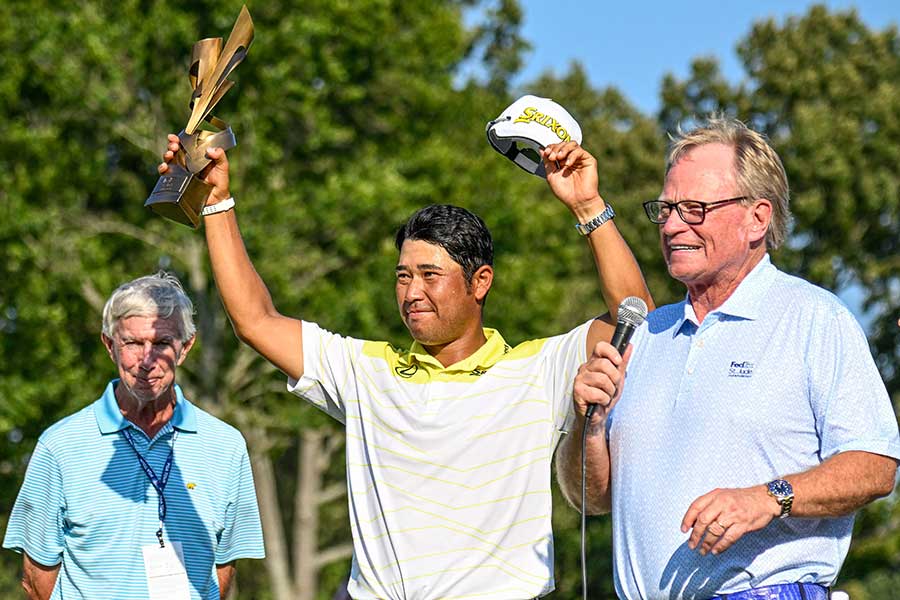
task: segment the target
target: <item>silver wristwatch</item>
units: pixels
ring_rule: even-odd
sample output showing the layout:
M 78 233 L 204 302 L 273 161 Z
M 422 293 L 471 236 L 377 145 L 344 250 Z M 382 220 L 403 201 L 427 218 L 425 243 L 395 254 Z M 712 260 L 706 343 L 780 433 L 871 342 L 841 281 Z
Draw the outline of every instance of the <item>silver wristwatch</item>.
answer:
M 586 236 L 616 215 L 611 205 L 607 203 L 605 210 L 587 222 L 585 223 L 576 223 L 575 227 L 581 235 Z

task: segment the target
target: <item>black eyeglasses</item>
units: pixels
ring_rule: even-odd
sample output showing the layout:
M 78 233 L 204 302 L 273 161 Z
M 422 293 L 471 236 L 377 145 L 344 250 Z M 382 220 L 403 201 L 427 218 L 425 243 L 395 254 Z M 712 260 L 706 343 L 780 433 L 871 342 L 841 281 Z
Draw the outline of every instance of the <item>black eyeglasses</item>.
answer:
M 701 224 L 705 221 L 706 212 L 715 206 L 738 201 L 747 200 L 746 195 L 712 202 L 702 202 L 694 200 L 683 200 L 675 203 L 662 200 L 652 200 L 642 203 L 648 217 L 654 224 L 662 224 L 666 222 L 674 208 L 685 223 L 695 225 Z

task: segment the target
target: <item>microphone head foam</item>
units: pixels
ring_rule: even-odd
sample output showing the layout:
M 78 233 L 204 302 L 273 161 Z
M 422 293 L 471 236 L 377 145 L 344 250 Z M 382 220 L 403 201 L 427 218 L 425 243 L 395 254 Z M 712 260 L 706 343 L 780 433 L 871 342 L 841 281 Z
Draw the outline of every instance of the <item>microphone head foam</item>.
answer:
M 628 323 L 636 327 L 640 325 L 645 319 L 648 313 L 648 308 L 645 302 L 639 297 L 631 296 L 624 299 L 619 305 L 617 317 L 617 321 Z

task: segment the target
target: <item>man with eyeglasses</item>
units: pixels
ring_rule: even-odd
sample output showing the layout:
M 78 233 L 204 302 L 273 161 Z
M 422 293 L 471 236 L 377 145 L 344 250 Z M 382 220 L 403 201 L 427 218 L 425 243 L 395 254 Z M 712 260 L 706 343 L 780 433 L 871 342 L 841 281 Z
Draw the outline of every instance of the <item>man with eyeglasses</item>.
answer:
M 610 344 L 600 343 L 575 380 L 574 401 L 579 418 L 576 430 L 564 440 L 556 458 L 563 491 L 576 506 L 580 495 L 581 436 L 587 404 L 598 404 L 588 430 L 588 512 L 612 511 L 616 594 L 627 599 L 826 599 L 847 553 L 856 509 L 892 491 L 900 452 L 897 420 L 859 323 L 834 295 L 801 279 L 782 273 L 771 262 L 767 251 L 785 241 L 789 217 L 787 180 L 781 161 L 764 137 L 737 121 L 716 118 L 675 139 L 668 154 L 666 176 L 660 199 L 644 203 L 648 218 L 659 227 L 662 250 L 670 275 L 687 286 L 686 300 L 651 312 L 622 358 Z

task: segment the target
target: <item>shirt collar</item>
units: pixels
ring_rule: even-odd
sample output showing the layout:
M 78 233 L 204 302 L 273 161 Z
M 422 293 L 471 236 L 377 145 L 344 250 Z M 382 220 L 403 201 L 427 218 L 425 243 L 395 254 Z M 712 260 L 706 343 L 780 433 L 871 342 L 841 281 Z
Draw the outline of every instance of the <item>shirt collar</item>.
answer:
M 758 318 L 766 295 L 776 273 L 776 269 L 771 263 L 768 252 L 763 257 L 745 277 L 739 284 L 737 288 L 715 312 L 743 319 L 754 320 Z
M 486 341 L 478 350 L 466 358 L 452 365 L 445 367 L 421 345 L 418 341 L 414 341 L 406 356 L 401 356 L 400 360 L 408 364 L 415 362 L 425 367 L 449 371 L 463 371 L 484 370 L 491 367 L 509 352 L 510 348 L 502 336 L 497 330 L 489 328 L 482 328 Z
M 776 273 L 776 269 L 771 263 L 770 257 L 767 252 L 763 257 L 744 278 L 733 292 L 722 305 L 707 315 L 725 315 L 739 319 L 755 320 L 759 316 L 765 296 Z M 689 294 L 686 294 L 683 304 L 684 313 L 680 321 L 675 328 L 674 335 L 686 331 L 685 323 L 690 323 L 695 329 L 699 327 L 697 316 L 690 301 Z
M 121 413 L 115 397 L 115 386 L 119 383 L 120 379 L 113 379 L 107 385 L 101 397 L 94 405 L 94 414 L 101 434 L 115 433 L 132 425 Z M 173 416 L 169 423 L 175 428 L 182 431 L 197 432 L 196 408 L 185 398 L 179 385 L 175 384 L 176 403 Z

